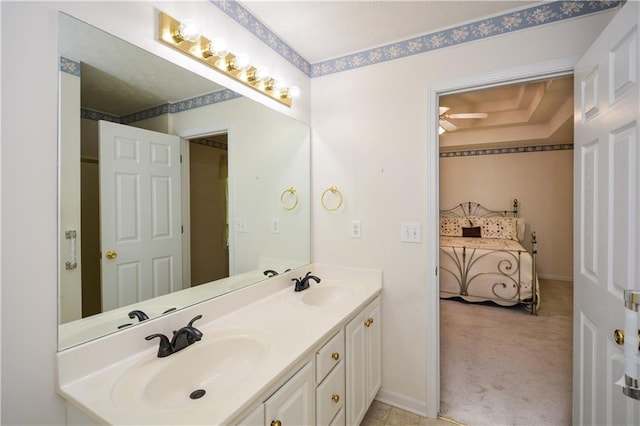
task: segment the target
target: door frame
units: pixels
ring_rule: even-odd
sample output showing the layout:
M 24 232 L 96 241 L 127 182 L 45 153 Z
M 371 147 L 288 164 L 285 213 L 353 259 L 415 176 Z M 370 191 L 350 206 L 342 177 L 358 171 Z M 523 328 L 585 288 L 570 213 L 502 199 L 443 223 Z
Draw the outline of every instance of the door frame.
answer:
M 190 185 L 189 172 L 190 174 L 189 139 L 223 133 L 227 134 L 228 141 L 232 140 L 233 126 L 231 123 L 223 123 L 218 125 L 214 125 L 197 128 L 181 129 L 175 132 L 181 139 L 181 157 L 182 165 L 181 169 L 182 177 L 182 209 L 183 231 L 182 237 L 183 259 L 183 288 L 189 288 L 191 285 L 191 266 L 190 232 L 191 228 L 190 221 Z M 227 156 L 229 183 L 230 187 L 230 178 L 232 174 L 234 153 L 230 143 L 228 143 L 228 152 Z M 234 213 L 233 208 L 233 198 L 232 191 L 228 191 L 228 196 L 227 200 L 228 208 L 228 217 L 232 219 Z M 233 250 L 229 250 L 229 274 L 231 275 L 234 269 L 235 262 Z M 233 247 L 234 233 L 230 227 L 228 235 L 229 247 Z
M 428 234 L 435 236 L 426 240 L 426 291 L 425 324 L 426 331 L 425 382 L 426 395 L 425 408 L 427 417 L 437 418 L 440 408 L 440 321 L 439 298 L 439 278 L 438 274 L 439 262 L 439 193 L 440 189 L 439 176 L 439 148 L 438 117 L 439 97 L 443 95 L 498 86 L 571 74 L 580 57 L 576 56 L 505 69 L 446 81 L 437 82 L 427 88 L 427 117 L 430 117 L 429 128 L 427 132 L 427 143 L 426 204 L 431 207 L 426 209 L 425 228 Z M 574 217 L 576 213 L 576 206 L 574 206 Z M 430 284 L 433 278 L 435 285 Z

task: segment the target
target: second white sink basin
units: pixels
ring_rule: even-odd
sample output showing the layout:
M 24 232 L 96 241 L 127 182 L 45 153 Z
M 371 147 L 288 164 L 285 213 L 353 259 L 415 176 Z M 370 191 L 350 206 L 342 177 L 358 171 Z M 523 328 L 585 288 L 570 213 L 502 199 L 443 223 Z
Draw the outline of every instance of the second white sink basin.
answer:
M 207 341 L 205 336 L 202 341 L 197 342 L 182 350 L 165 358 L 149 357 L 129 368 L 116 383 L 112 391 L 112 397 L 117 405 L 123 408 L 138 410 L 143 406 L 155 409 L 176 409 L 204 403 L 209 399 L 228 393 L 248 379 L 260 368 L 266 359 L 269 351 L 268 346 L 261 340 L 252 336 L 242 335 L 223 336 Z
M 313 284 L 307 289 L 300 292 L 293 292 L 289 299 L 294 302 L 312 306 L 327 306 L 336 305 L 348 302 L 356 292 L 356 288 L 352 286 L 343 283 L 327 282 L 322 282 L 317 284 Z

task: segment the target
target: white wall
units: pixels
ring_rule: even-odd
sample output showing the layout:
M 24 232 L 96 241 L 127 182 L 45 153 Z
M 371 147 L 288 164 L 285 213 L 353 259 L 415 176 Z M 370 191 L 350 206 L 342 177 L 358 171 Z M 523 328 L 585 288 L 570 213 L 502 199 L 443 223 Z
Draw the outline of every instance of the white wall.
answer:
M 21 2 L 1 1 L 1 6 L 2 158 L 2 277 L 2 333 L 2 424 L 65 424 L 64 402 L 55 394 L 56 384 L 55 354 L 57 345 L 57 215 L 58 50 L 57 43 L 58 11 L 62 10 L 188 68 L 249 97 L 303 121 L 309 122 L 309 79 L 207 2 Z M 190 16 L 207 23 L 206 27 L 217 28 L 229 40 L 242 46 L 252 57 L 284 75 L 290 83 L 301 87 L 302 94 L 291 110 L 272 100 L 266 99 L 245 86 L 225 80 L 222 75 L 201 65 L 196 67 L 191 59 L 160 44 L 155 39 L 157 12 L 159 8 L 178 17 Z M 16 42 L 15 34 L 21 34 L 20 43 Z
M 403 222 L 424 222 L 427 209 L 438 209 L 438 205 L 427 205 L 427 151 L 439 148 L 426 145 L 428 132 L 435 132 L 436 119 L 427 117 L 429 87 L 440 87 L 446 82 L 484 74 L 498 70 L 580 55 L 611 18 L 612 14 L 606 13 L 528 30 L 318 78 L 312 79 L 312 179 L 314 199 L 312 229 L 312 257 L 314 262 L 383 269 L 384 280 L 382 296 L 383 382 L 380 397 L 418 412 L 426 413 L 427 386 L 425 382 L 427 346 L 432 347 L 438 342 L 427 342 L 425 323 L 427 286 L 435 286 L 434 279 L 427 280 L 426 241 L 433 241 L 435 229 L 423 229 L 423 244 L 400 243 L 400 227 Z M 344 206 L 337 212 L 325 212 L 318 201 L 321 194 L 329 185 L 337 185 L 345 196 Z M 352 219 L 362 220 L 363 239 L 350 239 L 349 224 Z
M 513 197 L 519 199 L 519 216 L 527 220 L 527 233 L 524 243 L 525 248 L 530 249 L 530 232 L 535 231 L 538 239 L 537 272 L 543 278 L 571 280 L 573 270 L 573 152 L 570 150 L 471 156 L 440 158 L 440 208 L 451 208 L 464 201 L 476 201 L 491 209 L 511 210 Z

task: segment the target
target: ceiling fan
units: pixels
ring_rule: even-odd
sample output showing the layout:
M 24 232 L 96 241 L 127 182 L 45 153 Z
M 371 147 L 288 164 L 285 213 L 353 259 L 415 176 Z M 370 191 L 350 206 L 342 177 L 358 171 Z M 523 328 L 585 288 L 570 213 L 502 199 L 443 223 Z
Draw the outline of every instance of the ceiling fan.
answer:
M 451 108 L 445 107 L 439 107 L 439 135 L 447 131 L 454 131 L 458 129 L 458 127 L 448 120 L 451 119 L 467 119 L 486 118 L 489 114 L 481 112 L 475 113 L 458 113 L 448 114 L 447 111 Z

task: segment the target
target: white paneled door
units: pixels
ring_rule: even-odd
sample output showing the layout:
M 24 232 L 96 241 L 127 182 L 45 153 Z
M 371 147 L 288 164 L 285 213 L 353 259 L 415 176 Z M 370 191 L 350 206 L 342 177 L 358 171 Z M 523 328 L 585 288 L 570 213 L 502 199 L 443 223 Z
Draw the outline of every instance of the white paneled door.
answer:
M 613 337 L 615 329 L 625 329 L 624 289 L 640 289 L 640 264 L 639 175 L 638 167 L 640 152 L 638 140 L 640 114 L 639 83 L 639 52 L 638 27 L 640 14 L 638 2 L 629 1 L 618 13 L 575 67 L 575 78 L 574 205 L 575 209 L 574 228 L 575 257 L 574 262 L 574 310 L 573 423 L 583 425 L 640 425 L 640 401 L 627 397 L 616 383 L 624 375 L 625 365 L 622 346 L 616 344 Z M 638 335 L 626 337 L 637 346 Z
M 109 122 L 99 121 L 100 169 L 101 255 L 102 283 L 102 305 L 103 311 L 131 304 L 180 289 L 182 273 L 180 137 L 173 136 Z

